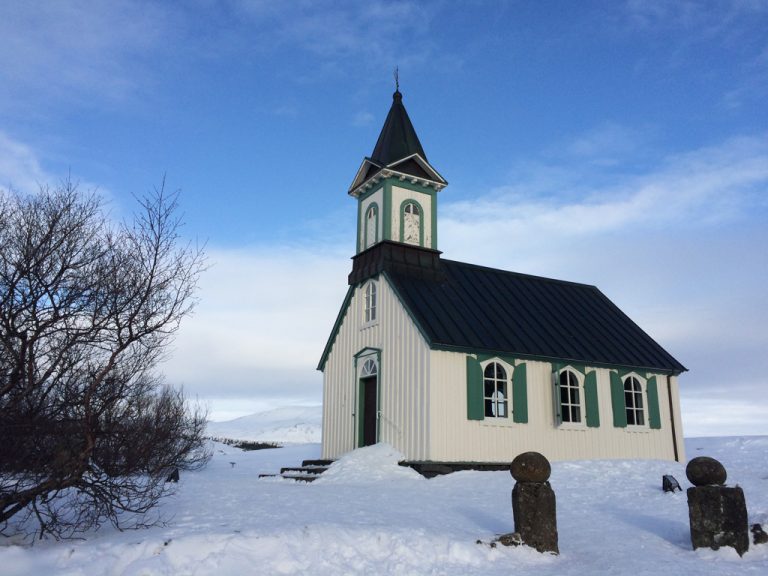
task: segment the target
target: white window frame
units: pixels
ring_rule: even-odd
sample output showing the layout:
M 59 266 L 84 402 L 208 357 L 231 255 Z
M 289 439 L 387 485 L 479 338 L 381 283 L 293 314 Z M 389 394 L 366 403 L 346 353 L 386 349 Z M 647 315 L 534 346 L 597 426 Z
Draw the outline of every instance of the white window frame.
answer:
M 553 378 L 556 379 L 557 388 L 553 387 L 553 394 L 555 389 L 559 390 L 559 397 L 554 398 L 556 412 L 557 424 L 559 428 L 568 429 L 582 429 L 586 427 L 584 376 L 582 373 L 571 366 L 566 366 L 561 369 L 553 373 Z M 578 394 L 578 404 L 568 402 L 567 406 L 578 407 L 580 417 L 579 421 L 567 421 L 564 417 L 564 406 L 562 402 L 562 392 L 563 388 L 561 378 L 564 373 L 570 373 L 575 380 Z M 574 388 L 572 385 L 567 388 Z
M 403 235 L 402 242 L 413 245 L 420 246 L 423 233 L 422 227 L 423 225 L 423 212 L 419 205 L 413 200 L 406 200 L 404 203 L 402 212 L 403 224 Z M 407 239 L 406 234 L 411 220 L 415 226 L 417 237 L 415 239 Z
M 378 299 L 378 288 L 376 280 L 370 280 L 363 286 L 363 326 L 366 327 L 378 323 L 379 310 Z
M 364 232 L 364 250 L 372 246 L 378 242 L 379 232 L 379 213 L 378 206 L 374 201 L 368 205 L 365 213 Z
M 627 429 L 644 430 L 649 429 L 649 421 L 647 391 L 647 383 L 646 379 L 633 372 L 623 376 L 622 381 L 624 393 L 624 403 L 625 415 L 627 422 Z M 631 391 L 633 399 L 633 405 L 629 406 L 627 402 L 627 394 L 631 392 L 627 390 L 627 384 L 630 380 L 634 380 L 638 385 L 639 391 Z M 639 412 L 642 416 L 643 422 L 639 424 L 637 422 L 637 415 Z M 634 413 L 633 419 L 636 422 L 631 424 L 629 416 L 630 412 Z M 642 405 L 639 409 L 635 404 L 638 398 L 639 398 Z
M 497 358 L 492 358 L 485 362 L 481 363 L 483 378 L 483 408 L 484 418 L 483 422 L 490 423 L 513 423 L 512 414 L 513 409 L 512 396 L 512 377 L 514 366 L 511 366 Z M 491 378 L 486 378 L 486 369 L 492 364 L 497 365 L 503 369 L 505 376 L 504 381 L 506 392 L 502 401 L 506 409 L 505 414 L 501 416 L 486 414 L 486 402 L 489 400 L 495 403 L 491 406 L 498 406 L 499 401 L 498 382 L 502 381 L 495 377 Z M 490 396 L 486 394 L 486 380 L 492 380 L 494 383 L 494 391 Z

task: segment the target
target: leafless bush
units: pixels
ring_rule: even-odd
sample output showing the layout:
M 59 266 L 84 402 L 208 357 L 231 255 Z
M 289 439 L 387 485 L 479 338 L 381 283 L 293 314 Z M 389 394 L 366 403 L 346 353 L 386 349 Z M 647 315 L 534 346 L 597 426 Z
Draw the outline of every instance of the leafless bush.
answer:
M 188 469 L 204 465 L 209 457 L 204 432 L 206 413 L 198 407 L 189 407 L 181 391 L 168 387 L 152 372 L 184 317 L 192 311 L 197 280 L 205 264 L 202 250 L 191 245 L 179 246 L 176 194 L 167 194 L 162 187 L 140 201 L 141 211 L 131 224 L 111 225 L 97 196 L 78 192 L 74 184 L 68 182 L 30 197 L 0 190 L 0 532 L 68 537 L 108 522 L 120 527 L 152 523 L 151 511 L 166 491 L 165 478 L 172 468 Z

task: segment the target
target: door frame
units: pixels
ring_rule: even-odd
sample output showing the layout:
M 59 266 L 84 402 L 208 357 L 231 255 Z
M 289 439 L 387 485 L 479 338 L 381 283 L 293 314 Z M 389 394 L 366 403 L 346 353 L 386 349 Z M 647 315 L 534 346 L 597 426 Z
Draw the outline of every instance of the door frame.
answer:
M 380 417 L 379 419 L 382 376 L 381 359 L 381 349 L 366 347 L 354 356 L 356 406 L 355 420 L 355 439 L 354 446 L 357 448 L 364 446 L 365 412 L 365 381 L 375 376 L 370 375 L 362 376 L 362 370 L 367 360 L 373 360 L 376 364 L 377 371 L 375 377 L 376 379 L 376 389 L 375 410 L 373 416 L 375 419 L 375 443 L 380 440 Z

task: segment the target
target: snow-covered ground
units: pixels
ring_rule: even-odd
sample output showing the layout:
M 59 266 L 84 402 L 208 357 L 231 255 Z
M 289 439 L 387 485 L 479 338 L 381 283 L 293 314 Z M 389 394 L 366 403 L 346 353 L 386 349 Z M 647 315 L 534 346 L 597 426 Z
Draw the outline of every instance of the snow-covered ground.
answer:
M 167 520 L 164 526 L 121 533 L 109 528 L 90 535 L 86 541 L 40 542 L 29 548 L 0 541 L 0 574 L 125 575 L 359 574 L 554 575 L 689 575 L 768 574 L 768 545 L 754 546 L 741 558 L 731 549 L 691 551 L 685 493 L 662 493 L 661 476 L 669 472 L 688 488 L 683 465 L 659 461 L 587 461 L 554 463 L 551 482 L 557 496 L 560 556 L 542 555 L 528 548 L 492 548 L 484 543 L 513 529 L 510 496 L 513 480 L 507 472 L 461 472 L 428 480 L 396 464 L 398 454 L 386 445 L 371 446 L 343 458 L 317 482 L 308 485 L 275 478 L 257 479 L 259 473 L 272 472 L 319 456 L 319 444 L 291 444 L 283 448 L 246 452 L 217 443 L 211 464 L 202 471 L 182 474 L 177 492 L 161 506 Z M 707 454 L 721 460 L 728 470 L 728 484 L 740 484 L 745 490 L 750 522 L 768 523 L 768 437 L 687 439 L 688 458 Z

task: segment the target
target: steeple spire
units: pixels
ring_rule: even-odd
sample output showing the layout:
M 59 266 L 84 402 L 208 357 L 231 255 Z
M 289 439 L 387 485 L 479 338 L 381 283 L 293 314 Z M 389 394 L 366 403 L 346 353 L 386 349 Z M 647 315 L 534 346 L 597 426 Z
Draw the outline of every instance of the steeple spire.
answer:
M 423 160 L 427 160 L 426 155 L 423 149 L 405 108 L 402 102 L 402 95 L 399 90 L 399 80 L 396 72 L 396 90 L 393 95 L 393 102 L 371 156 L 372 160 L 384 166 L 391 164 L 416 153 L 420 155 Z

